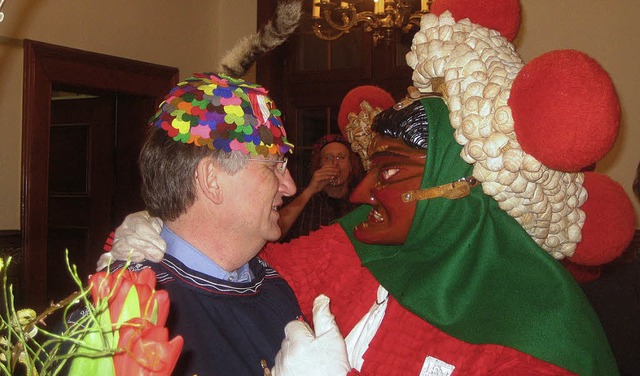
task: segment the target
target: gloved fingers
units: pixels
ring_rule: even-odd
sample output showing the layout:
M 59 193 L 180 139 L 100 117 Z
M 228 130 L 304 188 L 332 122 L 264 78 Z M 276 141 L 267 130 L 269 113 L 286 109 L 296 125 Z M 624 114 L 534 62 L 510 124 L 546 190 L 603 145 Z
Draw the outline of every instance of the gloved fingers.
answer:
M 133 213 L 128 215 L 123 222 L 115 231 L 114 242 L 120 239 L 126 238 L 129 239 L 141 239 L 152 244 L 163 251 L 166 250 L 166 245 L 160 234 L 162 227 L 162 220 L 156 217 L 150 217 L 147 211 Z
M 287 341 L 291 343 L 302 342 L 311 342 L 315 337 L 313 331 L 309 325 L 305 322 L 297 320 L 295 320 L 288 323 L 285 327 L 285 338 L 283 342 Z
M 146 211 L 139 212 L 133 213 L 127 216 L 123 224 L 130 228 L 135 232 L 138 233 L 141 231 L 149 230 L 155 233 L 159 233 L 162 228 L 162 220 L 157 217 L 151 217 Z
M 107 267 L 113 260 L 115 260 L 113 256 L 112 257 L 111 252 L 106 252 L 101 255 L 97 263 L 97 266 L 96 271 L 100 271 Z
M 149 216 L 148 212 L 143 211 L 134 213 L 128 215 L 120 226 L 115 231 L 114 239 L 111 252 L 113 258 L 120 260 L 129 260 L 139 262 L 145 259 L 155 262 L 159 262 L 163 259 L 166 248 L 166 243 L 160 235 L 162 225 L 162 221 L 158 218 Z
M 322 294 L 315 298 L 312 311 L 313 313 L 313 320 L 316 338 L 326 333 L 331 331 L 335 331 L 339 333 L 335 319 L 334 315 L 331 313 L 329 305 L 331 300 L 323 294 Z

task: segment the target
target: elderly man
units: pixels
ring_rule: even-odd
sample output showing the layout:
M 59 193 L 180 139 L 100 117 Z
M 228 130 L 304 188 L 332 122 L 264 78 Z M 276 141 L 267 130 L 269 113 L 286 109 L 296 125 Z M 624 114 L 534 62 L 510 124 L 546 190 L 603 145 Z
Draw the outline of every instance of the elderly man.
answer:
M 263 372 L 262 360 L 270 367 L 284 337 L 284 325 L 300 317 L 300 310 L 293 292 L 277 272 L 256 256 L 267 242 L 277 240 L 281 235 L 278 210 L 284 197 L 295 193 L 295 185 L 286 167 L 286 154 L 294 147 L 287 140 L 277 109 L 262 87 L 222 75 L 198 74 L 175 86 L 150 122 L 151 128 L 139 157 L 139 165 L 142 178 L 142 194 L 150 214 L 163 220 L 160 234 L 166 245 L 166 253 L 159 263 L 147 260 L 129 265 L 132 270 L 151 268 L 156 272 L 160 288 L 168 290 L 171 302 L 167 325 L 172 336 L 181 334 L 186 341 L 174 374 L 195 375 L 257 375 Z

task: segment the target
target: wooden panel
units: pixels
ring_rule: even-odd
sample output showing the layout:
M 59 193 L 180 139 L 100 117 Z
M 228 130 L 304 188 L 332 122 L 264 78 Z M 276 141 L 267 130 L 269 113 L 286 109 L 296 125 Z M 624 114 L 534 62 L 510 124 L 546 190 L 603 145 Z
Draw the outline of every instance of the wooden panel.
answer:
M 57 171 L 63 171 L 66 173 L 49 173 L 49 195 L 64 194 L 88 194 L 88 186 L 86 183 L 88 171 L 87 161 L 89 160 L 87 142 L 88 142 L 89 130 L 88 124 L 56 125 L 52 125 L 50 131 L 50 170 Z
M 23 265 L 24 285 L 26 303 L 36 309 L 42 309 L 47 303 L 48 260 L 47 255 L 48 244 L 49 148 L 49 126 L 52 88 L 78 90 L 102 96 L 110 95 L 128 95 L 125 107 L 132 109 L 137 107 L 136 103 L 140 103 L 139 112 L 129 110 L 131 122 L 122 119 L 125 126 L 141 128 L 132 134 L 143 134 L 144 124 L 152 112 L 150 108 L 158 105 L 164 96 L 178 81 L 178 70 L 173 68 L 26 40 L 24 48 L 24 75 L 22 173 L 22 221 L 24 261 Z M 95 253 L 99 251 L 108 231 L 90 242 L 89 251 Z M 114 153 L 95 154 L 89 149 L 88 155 L 100 158 L 114 158 Z M 89 204 L 95 212 L 95 204 L 105 205 L 106 201 L 98 199 Z M 100 183 L 91 183 L 89 193 L 104 186 Z M 135 166 L 135 160 L 130 154 L 137 154 L 137 150 L 130 152 L 128 166 Z M 98 171 L 112 180 L 117 179 L 105 171 Z M 130 140 L 130 144 L 139 144 L 139 140 Z M 139 208 L 139 204 L 130 206 L 132 210 Z M 121 190 L 118 197 L 127 197 Z M 95 260 L 83 262 L 88 266 Z M 126 189 L 136 184 L 129 182 Z M 106 227 L 112 226 L 114 219 L 110 222 Z M 94 256 L 85 255 L 88 260 Z M 102 213 L 105 218 L 111 217 Z M 120 167 L 124 164 L 120 159 Z M 54 199 L 60 195 L 52 195 Z
M 80 271 L 84 271 L 84 265 L 88 262 L 89 234 L 89 228 L 84 226 L 76 228 L 49 228 L 48 233 L 48 241 L 46 284 L 46 297 L 48 302 L 56 302 L 62 299 L 78 289 L 70 275 L 65 255 L 68 253 L 68 258 L 70 263 L 76 265 Z

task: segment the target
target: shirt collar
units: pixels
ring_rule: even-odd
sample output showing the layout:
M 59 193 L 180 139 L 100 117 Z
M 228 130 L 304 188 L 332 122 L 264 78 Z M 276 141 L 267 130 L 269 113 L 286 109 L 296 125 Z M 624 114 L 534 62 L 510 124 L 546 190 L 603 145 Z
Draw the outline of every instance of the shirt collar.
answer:
M 211 277 L 231 282 L 239 283 L 250 282 L 254 277 L 249 267 L 248 262 L 235 271 L 228 272 L 222 268 L 212 260 L 183 239 L 178 236 L 167 227 L 163 226 L 160 235 L 165 241 L 167 245 L 166 253 L 174 257 L 191 269 L 207 275 Z

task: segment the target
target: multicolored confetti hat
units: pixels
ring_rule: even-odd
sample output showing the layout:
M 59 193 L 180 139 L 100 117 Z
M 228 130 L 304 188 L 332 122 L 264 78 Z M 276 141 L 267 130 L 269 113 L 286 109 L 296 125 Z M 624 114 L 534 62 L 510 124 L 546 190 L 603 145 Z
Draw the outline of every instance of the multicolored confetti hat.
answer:
M 150 120 L 150 125 L 164 129 L 170 137 L 177 141 L 229 152 L 238 151 L 245 155 L 266 157 L 285 154 L 293 149 L 293 144 L 288 142 L 284 128 L 280 119 L 281 112 L 276 108 L 274 103 L 267 95 L 267 90 L 259 85 L 246 82 L 244 80 L 230 77 L 223 74 L 198 73 L 175 86 L 161 104 L 158 111 Z

